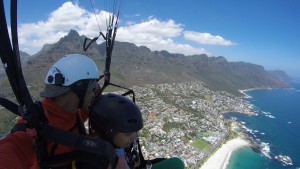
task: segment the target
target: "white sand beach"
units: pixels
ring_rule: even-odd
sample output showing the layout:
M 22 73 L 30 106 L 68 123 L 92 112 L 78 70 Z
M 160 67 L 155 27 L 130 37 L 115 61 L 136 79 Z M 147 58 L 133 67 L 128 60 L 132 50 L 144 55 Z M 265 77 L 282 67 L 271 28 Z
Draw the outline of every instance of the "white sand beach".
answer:
M 228 163 L 232 152 L 238 149 L 246 146 L 250 146 L 249 142 L 246 140 L 241 138 L 237 138 L 232 140 L 231 140 L 222 145 L 222 147 L 217 150 L 201 167 L 200 169 L 226 169 L 226 166 Z

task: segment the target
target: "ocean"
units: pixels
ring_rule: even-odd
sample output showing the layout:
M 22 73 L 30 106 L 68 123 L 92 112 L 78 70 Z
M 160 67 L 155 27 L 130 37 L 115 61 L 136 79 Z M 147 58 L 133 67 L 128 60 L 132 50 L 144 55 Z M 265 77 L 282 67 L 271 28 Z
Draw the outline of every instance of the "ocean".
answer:
M 300 83 L 293 82 L 289 84 L 296 89 L 283 89 L 257 90 L 247 91 L 246 94 L 252 97 L 245 100 L 252 104 L 257 115 L 253 116 L 250 116 L 238 113 L 228 113 L 224 116 L 227 118 L 235 117 L 247 132 L 248 136 L 253 139 L 256 143 L 260 145 L 260 151 L 255 151 L 251 148 L 243 148 L 238 150 L 233 153 L 227 166 L 226 169 L 291 169 L 300 168 Z M 282 158 L 278 155 L 282 155 L 281 157 L 286 157 L 292 159 L 292 165 L 283 162 Z

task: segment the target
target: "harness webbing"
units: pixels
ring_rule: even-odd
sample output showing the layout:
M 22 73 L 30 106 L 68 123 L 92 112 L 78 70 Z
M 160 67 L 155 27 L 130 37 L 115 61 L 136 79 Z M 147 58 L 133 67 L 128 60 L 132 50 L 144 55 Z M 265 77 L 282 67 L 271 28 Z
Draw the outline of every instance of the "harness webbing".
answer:
M 0 97 L 0 105 L 4 107 L 13 113 L 20 116 L 20 114 L 18 110 L 18 105 L 15 103 L 5 98 Z
M 97 139 L 91 137 L 87 137 L 82 135 L 76 134 L 72 132 L 67 132 L 61 129 L 56 128 L 51 126 L 47 124 L 44 124 L 39 130 L 40 133 L 43 138 L 47 140 L 52 140 L 60 144 L 67 145 L 71 147 L 75 147 L 78 150 L 83 150 L 89 152 L 106 155 L 104 156 L 109 157 L 113 157 L 114 152 L 114 148 L 113 147 L 110 143 Z
M 17 22 L 16 20 L 17 12 L 17 0 L 11 0 L 11 28 L 13 47 L 15 48 L 12 48 L 9 37 L 5 15 L 3 1 L 0 1 L 0 39 L 1 37 L 0 44 L 0 54 L 2 62 L 4 65 L 5 70 L 11 86 L 18 102 L 23 110 L 24 114 L 24 118 L 28 121 L 29 126 L 34 127 L 37 125 L 36 123 L 39 115 L 38 110 L 33 101 L 27 88 L 25 80 L 22 71 L 19 54 L 17 36 L 17 30 L 16 26 Z M 26 113 L 30 111 L 32 113 Z
M 47 155 L 46 144 L 46 140 L 51 140 L 56 142 L 73 148 L 77 150 L 82 150 L 99 154 L 103 154 L 109 161 L 113 156 L 114 150 L 110 143 L 100 140 L 95 139 L 58 129 L 47 124 L 46 120 L 44 117 L 43 109 L 41 105 L 33 102 L 32 98 L 29 92 L 23 75 L 20 61 L 17 28 L 17 0 L 11 0 L 11 28 L 12 46 L 9 36 L 7 25 L 3 0 L 0 0 L 0 56 L 13 91 L 20 106 L 19 112 L 16 104 L 2 98 L 1 104 L 4 103 L 5 107 L 11 107 L 12 112 L 18 112 L 17 114 L 22 116 L 25 120 L 28 128 L 36 129 L 38 135 L 34 137 L 36 144 L 36 149 L 38 149 L 38 158 L 40 167 L 45 166 L 45 161 L 42 159 Z

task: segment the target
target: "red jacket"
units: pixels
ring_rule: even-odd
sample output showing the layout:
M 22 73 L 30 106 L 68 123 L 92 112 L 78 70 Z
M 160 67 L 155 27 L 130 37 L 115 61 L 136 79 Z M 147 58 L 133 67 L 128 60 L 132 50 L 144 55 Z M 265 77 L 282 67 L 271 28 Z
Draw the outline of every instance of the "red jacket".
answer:
M 22 131 L 18 131 L 9 135 L 0 141 L 0 169 L 38 169 L 37 156 L 35 151 L 33 147 L 34 146 L 33 141 L 33 137 L 29 133 Z M 41 101 L 49 124 L 53 126 L 67 131 L 71 129 L 75 126 L 77 121 L 76 118 L 76 114 L 65 111 L 54 102 L 51 99 L 45 98 Z M 57 148 L 55 149 L 54 154 L 59 154 L 68 152 L 72 151 L 72 148 L 58 144 Z M 86 121 L 89 115 L 87 111 L 80 111 L 76 112 L 80 115 L 81 120 Z M 54 142 L 48 142 L 47 147 L 49 153 L 53 146 Z M 71 132 L 78 133 L 76 126 Z M 24 119 L 20 119 L 17 123 L 22 123 Z

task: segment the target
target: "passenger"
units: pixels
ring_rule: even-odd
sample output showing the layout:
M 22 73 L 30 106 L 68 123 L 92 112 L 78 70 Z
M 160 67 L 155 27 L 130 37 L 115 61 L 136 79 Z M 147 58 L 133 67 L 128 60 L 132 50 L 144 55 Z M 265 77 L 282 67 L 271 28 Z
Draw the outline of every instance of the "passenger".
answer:
M 93 60 L 86 56 L 78 54 L 69 54 L 57 61 L 49 70 L 45 79 L 45 88 L 41 95 L 43 98 L 41 103 L 45 113 L 44 113 L 49 125 L 66 131 L 70 131 L 74 133 L 86 134 L 85 128 L 83 126 L 83 122 L 87 120 L 89 114 L 88 109 L 90 103 L 94 97 L 94 92 L 92 91 L 96 88 L 99 77 L 99 72 L 97 67 Z M 38 160 L 42 161 L 44 159 L 38 158 L 37 152 L 43 148 L 37 146 L 34 132 L 28 128 L 26 130 L 26 125 L 24 119 L 20 119 L 10 135 L 1 140 L 0 141 L 0 169 L 35 169 L 39 168 L 38 164 Z M 48 156 L 51 156 L 65 153 L 73 151 L 72 147 L 64 146 L 47 139 L 47 148 Z M 72 161 L 66 161 L 58 165 L 53 166 L 50 168 L 72 168 Z M 20 130 L 20 126 L 25 126 L 25 129 Z
M 107 159 L 103 158 L 95 157 L 87 162 L 83 160 L 84 161 L 77 162 L 77 168 L 82 169 L 82 168 L 86 169 L 115 168 L 119 169 L 122 168 L 129 168 L 125 159 L 125 155 L 124 148 L 129 147 L 133 141 L 137 140 L 137 132 L 143 128 L 143 124 L 142 117 L 139 107 L 129 99 L 121 95 L 113 94 L 107 94 L 103 95 L 97 96 L 91 108 L 90 113 L 90 130 L 89 135 L 90 135 L 96 138 L 103 139 L 110 142 L 118 151 L 119 156 L 115 156 L 113 164 L 115 164 L 115 166 L 110 165 Z
M 143 123 L 141 111 L 137 105 L 125 96 L 110 93 L 103 95 L 97 96 L 91 108 L 90 115 L 90 135 L 97 138 L 103 139 L 113 144 L 116 150 L 114 161 L 115 166 L 109 166 L 108 168 L 124 169 L 135 168 L 144 168 L 152 166 L 153 169 L 184 169 L 184 164 L 179 158 L 161 159 L 156 159 L 148 161 L 145 161 L 139 146 L 137 132 L 143 128 Z M 106 168 L 109 164 L 105 158 L 100 158 L 96 157 L 93 159 L 89 159 L 89 162 L 82 161 L 77 163 L 77 168 L 82 169 L 97 169 Z M 90 162 L 92 161 L 98 161 L 96 162 Z

